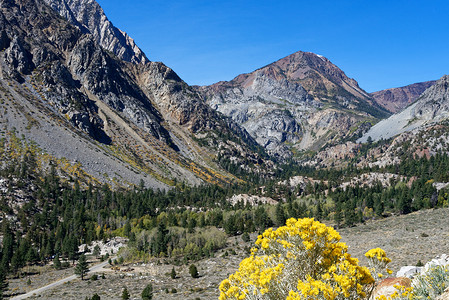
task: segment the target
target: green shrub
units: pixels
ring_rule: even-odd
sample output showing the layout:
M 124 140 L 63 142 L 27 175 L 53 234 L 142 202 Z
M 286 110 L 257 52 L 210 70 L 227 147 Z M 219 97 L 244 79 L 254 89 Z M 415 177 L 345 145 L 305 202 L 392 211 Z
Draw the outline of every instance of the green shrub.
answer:
M 199 276 L 197 268 L 193 263 L 191 266 L 190 264 L 189 271 L 189 272 L 192 278 L 198 278 Z
M 91 300 L 100 300 L 100 296 L 96 293 L 91 297 Z
M 153 287 L 151 283 L 149 283 L 144 289 L 141 294 L 142 300 L 151 300 L 153 297 Z
M 242 235 L 242 240 L 245 242 L 250 242 L 250 237 L 248 233 L 246 232 L 245 231 Z
M 122 292 L 121 299 L 126 300 L 130 299 L 130 295 L 126 287 L 125 286 Z

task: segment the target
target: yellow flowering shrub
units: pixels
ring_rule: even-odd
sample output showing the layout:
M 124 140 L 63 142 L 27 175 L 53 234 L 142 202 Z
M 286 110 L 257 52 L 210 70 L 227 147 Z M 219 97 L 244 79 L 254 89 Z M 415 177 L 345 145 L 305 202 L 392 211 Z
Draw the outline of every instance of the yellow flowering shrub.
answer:
M 246 258 L 240 263 L 238 271 L 231 275 L 220 284 L 220 300 L 231 299 L 285 299 L 289 300 L 310 299 L 364 299 L 372 292 L 375 280 L 372 275 L 369 268 L 358 265 L 358 260 L 347 253 L 347 247 L 345 243 L 340 242 L 341 237 L 336 230 L 310 218 L 298 219 L 290 218 L 285 225 L 274 231 L 271 227 L 258 237 L 250 257 Z M 389 261 L 384 252 L 375 249 L 366 255 L 371 261 L 378 260 L 376 265 L 385 267 Z
M 386 276 L 392 274 L 391 270 L 387 268 L 388 263 L 392 262 L 391 261 L 386 255 L 386 253 L 383 249 L 379 248 L 374 248 L 365 253 L 366 258 L 367 257 L 369 264 L 369 268 L 373 277 L 376 282 L 380 280 Z M 384 270 L 385 272 L 387 274 L 384 274 Z

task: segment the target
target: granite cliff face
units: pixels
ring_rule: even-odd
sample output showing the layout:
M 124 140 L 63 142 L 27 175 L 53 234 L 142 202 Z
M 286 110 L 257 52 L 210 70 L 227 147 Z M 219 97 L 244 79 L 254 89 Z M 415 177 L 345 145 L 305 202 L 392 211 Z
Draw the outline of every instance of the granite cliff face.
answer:
M 402 111 L 393 115 L 387 119 L 383 120 L 374 126 L 359 139 L 360 142 L 366 142 L 369 136 L 374 140 L 387 139 L 404 132 L 409 131 L 448 119 L 449 107 L 449 76 L 445 75 L 426 90 L 422 94 L 414 103 Z
M 372 93 L 371 94 L 375 101 L 381 106 L 393 113 L 396 113 L 415 101 L 426 89 L 433 85 L 437 81 L 431 81 L 416 83 L 402 87 L 396 88 L 392 88 Z
M 0 1 L 0 94 L 2 98 L 0 120 L 8 130 L 13 130 L 38 143 L 44 150 L 80 163 L 97 177 L 106 181 L 118 177 L 115 181 L 135 183 L 142 179 L 152 186 L 159 187 L 180 180 L 195 184 L 204 181 L 223 183 L 233 180 L 231 175 L 218 166 L 219 160 L 233 161 L 235 165 L 250 163 L 259 166 L 263 162 L 258 152 L 262 153 L 250 135 L 231 120 L 218 113 L 201 100 L 197 92 L 181 80 L 175 72 L 161 63 L 149 61 L 137 51 L 131 52 L 121 50 L 133 48 L 121 39 L 115 30 L 94 1 L 48 2 L 52 7 L 39 0 L 17 0 L 13 1 Z M 114 161 L 100 169 L 97 162 L 111 160 L 105 157 L 114 157 Z M 136 176 L 123 169 L 132 169 Z M 68 13 L 63 18 L 58 15 L 62 12 Z
M 359 87 L 356 81 L 348 77 L 336 66 L 327 59 L 319 55 L 300 51 L 251 73 L 239 75 L 230 82 L 220 82 L 210 86 L 197 87 L 210 106 L 227 115 L 240 124 L 264 147 L 272 154 L 285 158 L 292 156 L 292 151 L 303 150 L 316 150 L 329 143 L 335 143 L 341 140 L 355 135 L 370 125 L 365 122 L 374 122 L 379 118 L 387 115 L 386 111 L 377 105 L 368 93 Z
M 145 63 L 149 61 L 143 52 L 127 34 L 114 26 L 108 19 L 99 4 L 94 0 L 43 0 L 57 12 L 84 33 L 89 33 L 98 44 L 105 49 L 113 53 L 122 60 L 134 63 Z

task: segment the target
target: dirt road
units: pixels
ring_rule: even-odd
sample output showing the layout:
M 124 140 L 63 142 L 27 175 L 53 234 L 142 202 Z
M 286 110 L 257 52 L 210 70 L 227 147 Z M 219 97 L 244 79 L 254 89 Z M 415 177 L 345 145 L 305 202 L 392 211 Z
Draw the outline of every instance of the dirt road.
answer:
M 25 299 L 34 295 L 35 296 L 39 294 L 44 291 L 48 290 L 63 284 L 72 280 L 76 279 L 76 275 L 72 275 L 42 287 L 31 291 L 25 294 L 20 295 L 10 298 L 10 299 L 14 300 Z M 89 274 L 94 273 L 98 271 L 108 264 L 108 260 L 101 263 L 93 266 L 89 269 L 88 275 Z M 112 260 L 115 258 L 111 258 Z

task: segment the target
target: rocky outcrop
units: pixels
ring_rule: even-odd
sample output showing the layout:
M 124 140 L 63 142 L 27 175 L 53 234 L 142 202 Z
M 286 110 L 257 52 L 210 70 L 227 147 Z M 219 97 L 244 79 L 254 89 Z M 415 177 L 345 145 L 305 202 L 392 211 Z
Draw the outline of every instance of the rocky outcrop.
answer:
M 264 197 L 253 195 L 244 194 L 240 194 L 238 195 L 234 195 L 230 198 L 226 200 L 230 203 L 230 204 L 234 206 L 238 204 L 241 204 L 245 206 L 248 205 L 254 206 L 266 204 L 275 205 L 279 202 L 269 197 Z
M 48 5 L 71 23 L 80 29 L 84 33 L 88 33 L 92 35 L 95 41 L 105 49 L 113 53 L 122 60 L 134 63 L 145 63 L 149 61 L 143 52 L 127 34 L 117 28 L 109 21 L 100 5 L 94 0 L 44 0 Z
M 409 131 L 442 121 L 448 119 L 449 107 L 449 76 L 445 75 L 433 85 L 424 92 L 422 94 L 417 101 L 399 113 L 393 115 L 387 119 L 383 120 L 375 125 L 358 140 L 360 142 L 366 142 L 370 136 L 373 141 L 376 141 L 382 139 L 387 139 L 404 132 Z
M 416 83 L 402 87 L 386 89 L 387 90 L 378 91 L 371 94 L 375 101 L 381 106 L 393 113 L 397 113 L 407 106 L 415 101 L 425 90 L 433 85 L 437 81 L 431 81 Z
M 167 130 L 160 125 L 162 118 L 158 112 L 153 106 L 150 101 L 126 72 L 125 67 L 118 61 L 109 55 L 92 40 L 90 35 L 84 35 L 74 46 L 67 60 L 68 67 L 73 75 L 82 82 L 84 88 L 92 93 L 116 111 L 122 112 L 127 118 L 157 138 L 163 140 L 167 143 L 171 143 Z
M 256 140 L 260 144 L 272 154 L 285 159 L 293 155 L 292 150 L 319 150 L 324 144 L 334 143 L 358 133 L 357 128 L 366 120 L 385 115 L 385 111 L 378 107 L 371 97 L 359 87 L 356 81 L 348 77 L 336 66 L 324 57 L 311 53 L 300 51 L 251 73 L 239 75 L 230 82 L 220 82 L 210 86 L 197 88 L 211 107 L 230 117 L 245 128 Z

